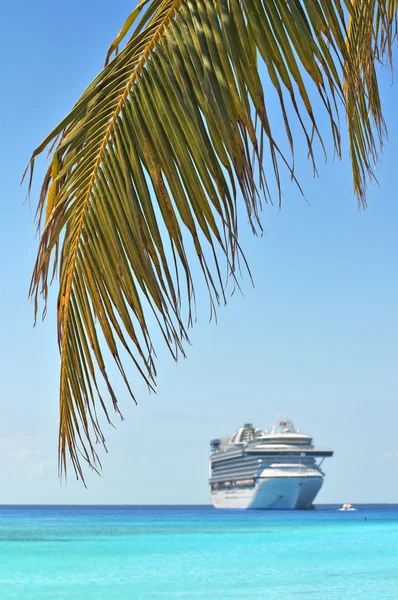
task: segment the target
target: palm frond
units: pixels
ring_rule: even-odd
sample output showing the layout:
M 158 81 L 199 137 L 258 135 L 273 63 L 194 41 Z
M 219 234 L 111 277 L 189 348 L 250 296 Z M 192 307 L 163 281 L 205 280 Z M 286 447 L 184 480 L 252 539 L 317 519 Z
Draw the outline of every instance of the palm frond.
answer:
M 316 173 L 316 151 L 324 146 L 313 106 L 319 98 L 329 119 L 334 153 L 341 154 L 339 107 L 346 111 L 355 188 L 360 201 L 365 202 L 366 180 L 372 176 L 378 150 L 385 132 L 376 73 L 376 62 L 390 56 L 396 33 L 397 0 L 141 0 L 109 49 L 104 69 L 85 91 L 71 111 L 34 152 L 30 163 L 32 177 L 35 158 L 49 146 L 52 157 L 38 203 L 38 223 L 43 227 L 31 285 L 36 311 L 41 293 L 46 307 L 49 281 L 55 273 L 59 276 L 58 315 L 58 337 L 61 356 L 59 458 L 62 473 L 69 454 L 78 477 L 83 478 L 82 459 L 96 469 L 100 464 L 95 445 L 105 441 L 95 409 L 98 400 L 108 420 L 108 398 L 119 413 L 117 398 L 106 367 L 106 352 L 110 352 L 130 393 L 134 397 L 121 358 L 122 347 L 150 388 L 154 386 L 156 373 L 152 340 L 154 321 L 175 359 L 182 353 L 194 305 L 191 247 L 196 256 L 208 288 L 212 309 L 225 300 L 228 279 L 235 278 L 241 255 L 238 239 L 237 201 L 242 199 L 254 232 L 261 231 L 259 215 L 262 199 L 269 201 L 274 187 L 281 198 L 280 168 L 287 168 L 295 182 L 293 121 L 298 121 L 308 154 Z M 275 140 L 268 109 L 277 100 L 287 139 Z M 259 71 L 266 72 L 262 82 Z

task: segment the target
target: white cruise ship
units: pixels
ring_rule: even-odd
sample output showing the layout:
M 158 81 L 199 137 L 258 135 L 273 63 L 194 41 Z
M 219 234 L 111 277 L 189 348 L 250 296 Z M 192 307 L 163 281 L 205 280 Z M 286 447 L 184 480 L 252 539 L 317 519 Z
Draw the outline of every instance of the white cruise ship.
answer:
M 250 424 L 246 424 L 231 435 L 211 441 L 210 467 L 209 480 L 212 503 L 216 508 L 265 509 L 308 509 L 312 507 L 313 502 L 323 483 L 324 474 L 321 468 L 324 459 L 333 455 L 333 450 L 314 447 L 310 436 L 300 433 L 288 418 L 280 417 L 269 432 L 254 427 Z

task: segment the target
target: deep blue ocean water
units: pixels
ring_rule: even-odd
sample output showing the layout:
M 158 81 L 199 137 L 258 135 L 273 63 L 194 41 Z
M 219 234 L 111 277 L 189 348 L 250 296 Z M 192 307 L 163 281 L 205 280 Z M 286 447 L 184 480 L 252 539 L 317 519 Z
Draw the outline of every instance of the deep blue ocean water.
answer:
M 313 511 L 221 511 L 206 507 L 59 507 L 22 507 L 0 506 L 0 600 L 144 600 L 209 599 L 236 600 L 244 598 L 270 600 L 398 600 L 398 506 L 359 506 L 358 512 L 339 512 L 336 507 L 319 507 Z

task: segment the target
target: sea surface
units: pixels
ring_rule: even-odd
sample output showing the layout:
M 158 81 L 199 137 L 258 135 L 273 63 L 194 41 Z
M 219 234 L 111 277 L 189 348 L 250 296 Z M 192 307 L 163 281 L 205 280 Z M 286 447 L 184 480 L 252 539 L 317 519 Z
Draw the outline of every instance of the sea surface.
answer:
M 177 600 L 215 599 L 230 600 L 398 600 L 398 506 L 373 506 L 358 506 L 357 512 L 340 512 L 336 506 L 321 506 L 312 511 L 226 511 L 203 507 L 55 506 L 0 506 L 0 600 Z

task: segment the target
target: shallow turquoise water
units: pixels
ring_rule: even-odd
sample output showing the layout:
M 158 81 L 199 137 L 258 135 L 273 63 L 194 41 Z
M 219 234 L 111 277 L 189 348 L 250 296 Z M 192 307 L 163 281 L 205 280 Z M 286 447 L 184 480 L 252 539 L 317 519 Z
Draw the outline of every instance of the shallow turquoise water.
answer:
M 156 507 L 0 507 L 0 600 L 91 600 L 203 599 L 328 600 L 398 600 L 398 507 L 385 507 L 362 507 L 356 512 L 340 512 L 334 507 L 305 512 L 251 511 L 218 511 L 205 507 Z

